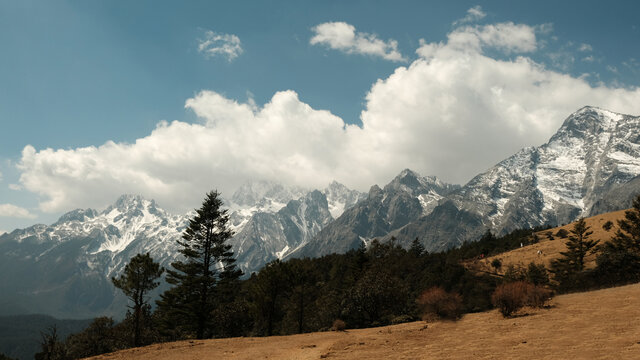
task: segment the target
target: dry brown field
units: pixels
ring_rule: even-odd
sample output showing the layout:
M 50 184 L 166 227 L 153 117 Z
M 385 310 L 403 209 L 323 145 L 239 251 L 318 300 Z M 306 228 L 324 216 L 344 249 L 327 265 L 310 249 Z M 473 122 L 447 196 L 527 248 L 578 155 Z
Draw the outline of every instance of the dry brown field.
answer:
M 497 310 L 467 315 L 457 322 L 416 322 L 384 327 L 352 330 L 341 332 L 323 332 L 285 336 L 185 341 L 153 345 L 99 356 L 93 359 L 125 360 L 214 359 L 418 359 L 640 359 L 640 283 L 622 287 L 559 296 L 553 299 L 549 309 L 525 309 L 515 318 L 503 318 Z

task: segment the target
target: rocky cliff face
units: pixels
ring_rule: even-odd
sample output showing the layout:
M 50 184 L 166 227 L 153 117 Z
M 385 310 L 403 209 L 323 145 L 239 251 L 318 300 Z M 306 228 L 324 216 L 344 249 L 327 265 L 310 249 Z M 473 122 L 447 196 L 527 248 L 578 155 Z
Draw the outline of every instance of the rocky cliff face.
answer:
M 376 185 L 371 188 L 367 198 L 358 203 L 320 231 L 314 239 L 289 256 L 295 257 L 306 256 L 319 256 L 335 252 L 342 253 L 359 246 L 364 243 L 366 244 L 376 237 L 381 238 L 393 231 L 432 212 L 440 200 L 459 187 L 458 186 L 444 183 L 435 177 L 423 177 L 407 168 L 382 189 Z
M 398 234 L 407 242 L 406 236 L 420 237 L 430 250 L 441 249 L 459 244 L 464 241 L 477 239 L 487 228 L 500 235 L 516 229 L 567 223 L 581 217 L 628 207 L 634 194 L 620 197 L 621 192 L 633 192 L 640 187 L 632 181 L 640 172 L 640 117 L 619 114 L 592 107 L 584 107 L 568 117 L 554 136 L 545 145 L 524 149 L 477 176 L 459 190 L 448 196 L 448 200 L 457 210 L 456 216 L 438 221 L 426 218 L 409 225 Z M 469 221 L 461 221 L 460 218 L 474 218 Z M 443 231 L 448 228 L 455 231 Z

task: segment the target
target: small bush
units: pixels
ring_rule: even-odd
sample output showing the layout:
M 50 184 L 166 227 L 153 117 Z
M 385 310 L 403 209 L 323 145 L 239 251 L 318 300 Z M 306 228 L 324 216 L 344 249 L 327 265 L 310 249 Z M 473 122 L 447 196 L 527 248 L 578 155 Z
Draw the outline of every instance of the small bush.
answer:
M 518 266 L 516 266 L 512 264 L 511 264 L 509 265 L 508 265 L 503 277 L 504 282 L 509 282 L 524 281 L 526 278 L 526 270 Z
M 547 302 L 553 295 L 552 291 L 544 287 L 540 286 L 532 285 L 528 290 L 527 301 L 527 305 L 536 308 L 543 308 Z
M 543 264 L 538 264 L 531 262 L 528 266 L 526 273 L 526 280 L 530 283 L 534 285 L 545 285 L 549 284 L 549 277 L 546 268 Z
M 605 231 L 610 231 L 613 226 L 613 223 L 610 221 L 608 221 L 604 223 L 602 227 Z
M 494 306 L 496 306 L 504 317 L 510 316 L 514 313 L 522 308 L 526 304 L 527 290 L 527 283 L 523 281 L 517 281 L 499 285 L 494 292 L 492 296 L 492 302 Z
M 569 231 L 565 229 L 559 229 L 556 233 L 555 235 L 559 237 L 564 239 L 565 237 L 566 239 L 569 234 Z
M 496 258 L 491 262 L 491 266 L 495 269 L 498 270 L 502 267 L 502 263 L 500 259 Z
M 461 317 L 463 310 L 463 306 L 462 297 L 456 293 L 449 293 L 439 287 L 433 287 L 423 292 L 416 301 L 421 310 L 423 319 L 427 320 L 431 318 L 439 318 L 443 319 L 456 320 Z
M 539 308 L 543 308 L 552 295 L 551 291 L 541 286 L 537 286 L 524 281 L 518 281 L 516 282 L 506 283 L 498 286 L 492 296 L 492 302 L 499 310 L 504 317 L 508 317 L 512 315 L 523 307 L 528 306 Z
M 396 324 L 400 324 L 415 321 L 416 319 L 410 316 L 405 314 L 406 315 L 401 315 L 393 317 L 390 322 L 390 323 L 394 325 Z
M 332 328 L 330 328 L 334 331 L 345 331 L 346 327 L 346 323 L 342 320 L 340 319 L 336 319 L 333 323 Z
M 545 234 L 549 240 L 554 240 L 554 239 L 553 235 L 551 231 L 546 232 Z

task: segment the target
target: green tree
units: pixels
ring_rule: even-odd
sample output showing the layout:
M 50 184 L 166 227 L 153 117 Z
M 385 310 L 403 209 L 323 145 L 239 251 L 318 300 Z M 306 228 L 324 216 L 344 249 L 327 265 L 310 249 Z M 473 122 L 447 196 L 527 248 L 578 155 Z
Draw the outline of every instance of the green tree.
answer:
M 116 332 L 114 320 L 108 317 L 100 317 L 94 319 L 92 323 L 82 332 L 70 335 L 65 342 L 69 357 L 73 359 L 85 358 L 115 351 L 126 347 L 121 342 L 118 331 Z
M 167 282 L 175 286 L 163 294 L 158 304 L 160 311 L 168 315 L 180 326 L 188 331 L 193 331 L 198 339 L 212 337 L 212 313 L 220 303 L 217 298 L 218 294 L 226 298 L 233 297 L 228 294 L 238 281 L 241 271 L 237 269 L 229 241 L 233 234 L 228 224 L 229 218 L 228 211 L 222 208 L 223 203 L 217 190 L 207 193 L 203 203 L 189 223 L 178 243 L 181 247 L 180 252 L 184 257 L 185 261 L 177 261 L 171 264 L 174 270 L 167 269 Z
M 145 307 L 148 307 L 148 299 L 146 296 L 148 292 L 156 288 L 159 284 L 157 280 L 162 274 L 164 270 L 158 263 L 154 262 L 149 253 L 145 254 L 138 254 L 132 258 L 130 262 L 126 265 L 123 273 L 117 278 L 112 276 L 112 281 L 115 287 L 121 289 L 126 296 L 133 302 L 133 306 L 130 307 L 133 312 L 134 338 L 133 343 L 136 347 L 141 345 L 140 337 L 141 331 L 141 321 L 144 313 Z
M 254 312 L 256 331 L 259 334 L 266 334 L 268 337 L 274 334 L 277 326 L 283 316 L 283 303 L 285 300 L 286 293 L 289 289 L 290 274 L 287 265 L 279 260 L 274 260 L 266 265 L 258 274 L 252 277 L 250 291 Z
M 580 274 L 584 269 L 584 259 L 587 254 L 595 252 L 599 240 L 592 240 L 588 238 L 593 233 L 587 225 L 585 219 L 581 218 L 574 224 L 566 243 L 567 251 L 560 252 L 562 257 L 551 262 L 551 272 L 555 273 L 555 278 L 559 283 L 561 287 L 580 285 Z
M 596 271 L 601 278 L 613 284 L 640 280 L 640 195 L 633 202 L 632 209 L 625 211 L 625 218 L 618 221 L 618 229 L 612 239 L 601 246 L 601 252 L 596 259 L 597 267 Z

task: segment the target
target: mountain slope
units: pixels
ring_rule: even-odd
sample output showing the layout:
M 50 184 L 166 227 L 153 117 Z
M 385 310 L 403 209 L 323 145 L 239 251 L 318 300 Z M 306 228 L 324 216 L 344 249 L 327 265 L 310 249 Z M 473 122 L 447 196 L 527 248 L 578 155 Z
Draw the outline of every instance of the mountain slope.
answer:
M 374 238 L 386 236 L 392 230 L 400 228 L 424 215 L 431 213 L 441 199 L 459 186 L 444 183 L 435 177 L 423 177 L 408 169 L 404 169 L 401 173 L 382 189 L 375 184 L 369 191 L 368 197 L 344 212 L 341 216 L 321 230 L 315 238 L 297 251 L 291 254 L 292 257 L 310 256 L 315 257 L 335 252 L 342 253 L 368 242 Z
M 627 198 L 605 206 L 614 191 L 635 191 L 640 188 L 633 179 L 640 174 L 640 117 L 619 114 L 592 107 L 584 107 L 568 117 L 554 136 L 545 145 L 524 149 L 474 178 L 459 190 L 446 197 L 458 209 L 457 215 L 464 214 L 473 218 L 471 222 L 459 221 L 459 217 L 443 218 L 436 221 L 428 216 L 409 224 L 395 235 L 405 242 L 418 236 L 431 251 L 457 245 L 467 240 L 476 240 L 487 228 L 499 235 L 521 228 L 568 223 L 582 216 L 594 215 L 600 211 L 612 211 L 628 207 Z M 467 229 L 461 233 L 450 233 L 447 229 L 463 226 Z
M 148 253 L 165 268 L 179 258 L 177 241 L 186 227 L 191 214 L 173 215 L 160 208 L 154 201 L 131 195 L 124 195 L 102 212 L 91 209 L 78 209 L 65 214 L 53 225 L 37 225 L 0 235 L 0 272 L 5 275 L 0 278 L 0 314 L 46 313 L 57 317 L 88 318 L 99 315 L 123 316 L 126 300 L 111 284 L 111 277 L 119 275 L 132 257 L 139 253 Z M 240 268 L 247 274 L 256 271 L 269 261 L 282 257 L 288 252 L 305 243 L 332 219 L 325 193 L 330 194 L 334 212 L 353 205 L 362 195 L 335 182 L 323 192 L 315 191 L 304 193 L 300 188 L 288 188 L 278 184 L 265 182 L 253 182 L 243 186 L 231 197 L 239 203 L 231 203 L 231 226 L 237 233 L 231 241 Z M 155 293 L 164 290 L 165 283 Z

